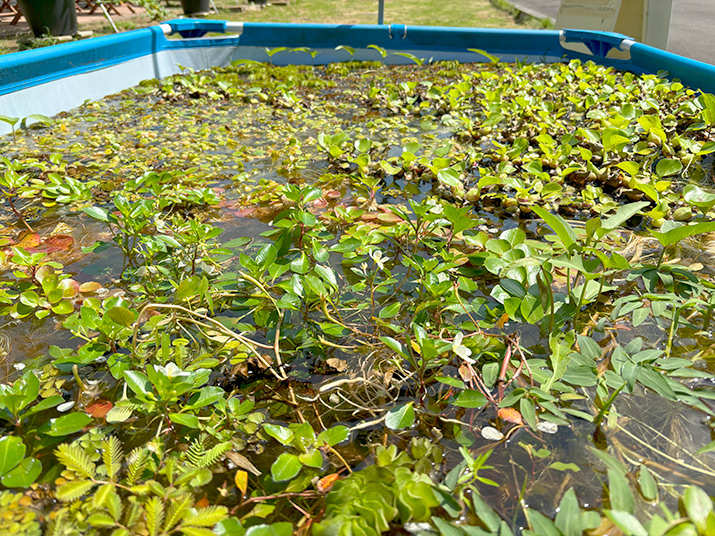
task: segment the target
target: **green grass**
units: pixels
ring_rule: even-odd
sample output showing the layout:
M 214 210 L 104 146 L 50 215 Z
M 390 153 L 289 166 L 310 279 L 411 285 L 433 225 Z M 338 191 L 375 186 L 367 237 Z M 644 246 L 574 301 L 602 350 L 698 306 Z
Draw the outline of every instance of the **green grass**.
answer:
M 542 28 L 542 22 L 535 19 L 518 20 L 509 9 L 496 6 L 493 0 L 452 0 L 446 9 L 445 3 L 439 0 L 423 0 L 416 2 L 409 0 L 385 0 L 384 23 L 391 24 L 501 28 Z M 212 14 L 209 18 L 235 21 L 352 24 L 376 24 L 378 15 L 378 1 L 362 2 L 355 0 L 291 0 L 290 5 L 268 5 L 262 9 L 250 10 L 253 6 L 249 5 L 246 0 L 215 0 L 220 13 Z M 31 40 L 31 35 L 26 33 L 21 35 L 0 37 L 0 54 L 16 52 L 24 48 L 33 48 L 43 42 L 33 39 L 29 46 L 20 44 Z M 123 31 L 149 26 L 158 23 L 143 12 L 129 17 L 113 17 L 118 27 Z M 80 30 L 92 30 L 95 36 L 112 34 L 112 28 L 105 19 L 96 20 L 90 24 L 84 23 L 81 16 L 79 22 Z M 172 0 L 167 7 L 167 20 L 184 16 L 178 1 Z
M 384 23 L 408 24 L 413 25 L 496 27 L 512 28 L 539 27 L 538 23 L 528 22 L 524 24 L 517 23 L 510 14 L 491 5 L 490 0 L 453 0 L 445 9 L 445 2 L 438 0 L 422 0 L 418 2 L 407 0 L 385 0 Z M 367 24 L 376 24 L 378 15 L 378 1 L 362 2 L 354 0 L 293 0 L 289 6 L 268 6 L 259 11 L 239 12 L 239 4 L 234 0 L 219 0 L 217 4 L 220 10 L 219 15 L 212 15 L 212 18 L 258 22 L 273 22 Z

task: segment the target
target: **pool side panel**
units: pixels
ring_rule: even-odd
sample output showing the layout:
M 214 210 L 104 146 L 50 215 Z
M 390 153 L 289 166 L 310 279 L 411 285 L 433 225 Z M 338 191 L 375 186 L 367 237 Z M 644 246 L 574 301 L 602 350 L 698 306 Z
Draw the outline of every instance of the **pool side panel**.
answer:
M 134 86 L 147 79 L 161 78 L 180 72 L 179 65 L 198 70 L 208 68 L 215 65 L 227 65 L 235 56 L 236 48 L 214 47 L 167 50 L 118 63 L 105 68 L 67 76 L 0 95 L 0 113 L 7 116 L 22 118 L 32 114 L 39 114 L 50 116 L 75 108 L 87 100 L 96 100 Z M 11 132 L 11 126 L 3 122 L 0 126 L 0 136 Z
M 655 74 L 662 72 L 670 79 L 679 79 L 683 84 L 705 92 L 715 93 L 715 66 L 710 65 L 639 43 L 634 43 L 630 49 L 632 62 L 642 68 L 647 72 Z

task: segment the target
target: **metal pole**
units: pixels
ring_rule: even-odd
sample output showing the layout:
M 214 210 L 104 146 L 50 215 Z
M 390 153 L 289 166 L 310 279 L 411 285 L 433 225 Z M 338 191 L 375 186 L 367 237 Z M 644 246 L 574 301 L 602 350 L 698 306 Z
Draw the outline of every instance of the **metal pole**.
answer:
M 379 0 L 378 9 L 378 20 L 377 24 L 382 26 L 384 19 L 384 0 Z
M 119 33 L 119 30 L 114 22 L 111 17 L 103 2 L 101 1 L 100 0 L 99 5 L 105 16 L 107 18 L 115 33 Z

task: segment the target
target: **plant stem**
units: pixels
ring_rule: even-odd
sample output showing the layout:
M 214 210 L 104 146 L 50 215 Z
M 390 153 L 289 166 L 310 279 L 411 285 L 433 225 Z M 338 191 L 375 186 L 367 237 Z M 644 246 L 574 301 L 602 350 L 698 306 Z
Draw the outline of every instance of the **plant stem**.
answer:
M 670 357 L 674 336 L 674 332 L 678 322 L 677 319 L 680 312 L 682 308 L 677 308 L 673 305 L 673 313 L 671 319 L 671 326 L 670 324 L 668 339 L 665 352 L 665 357 Z
M 29 231 L 33 233 L 35 232 L 15 206 L 13 199 L 13 195 L 8 195 L 8 201 L 11 209 L 16 216 L 26 228 Z

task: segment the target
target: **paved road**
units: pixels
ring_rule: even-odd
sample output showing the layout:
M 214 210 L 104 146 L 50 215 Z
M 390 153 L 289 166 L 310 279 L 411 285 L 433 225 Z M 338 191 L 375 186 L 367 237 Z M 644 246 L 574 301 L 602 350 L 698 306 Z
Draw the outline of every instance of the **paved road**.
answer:
M 668 51 L 708 63 L 715 64 L 715 2 L 711 0 L 673 0 L 673 4 L 669 36 Z M 526 13 L 555 20 L 560 6 L 560 0 L 511 0 L 511 3 Z
M 715 34 L 712 29 L 715 22 L 715 3 L 711 0 L 673 0 L 673 6 L 669 36 L 668 51 L 708 63 L 715 64 Z

